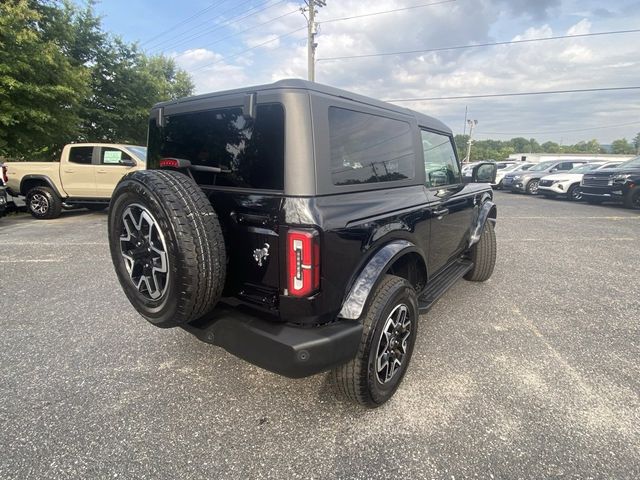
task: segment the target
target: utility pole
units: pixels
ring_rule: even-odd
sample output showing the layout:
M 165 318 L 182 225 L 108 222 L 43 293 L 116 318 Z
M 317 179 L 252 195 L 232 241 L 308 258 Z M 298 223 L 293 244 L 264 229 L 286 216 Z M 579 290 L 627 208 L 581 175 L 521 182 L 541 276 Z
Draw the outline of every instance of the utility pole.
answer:
M 474 127 L 478 125 L 478 120 L 472 120 L 471 119 L 467 120 L 467 124 L 468 123 L 470 127 L 470 131 L 469 135 L 468 144 L 467 154 L 465 158 L 465 162 L 463 163 L 469 163 L 470 159 L 471 145 L 472 145 L 473 137 L 473 133 Z
M 465 112 L 463 126 L 463 136 L 466 135 L 467 116 L 468 114 L 468 106 L 465 106 Z
M 304 0 L 307 6 L 300 9 L 307 20 L 308 26 L 308 37 L 307 41 L 308 51 L 308 80 L 315 81 L 315 53 L 317 45 L 315 41 L 315 36 L 317 32 L 317 25 L 315 21 L 316 7 L 321 7 L 326 6 L 326 0 Z M 308 16 L 304 14 L 308 11 Z

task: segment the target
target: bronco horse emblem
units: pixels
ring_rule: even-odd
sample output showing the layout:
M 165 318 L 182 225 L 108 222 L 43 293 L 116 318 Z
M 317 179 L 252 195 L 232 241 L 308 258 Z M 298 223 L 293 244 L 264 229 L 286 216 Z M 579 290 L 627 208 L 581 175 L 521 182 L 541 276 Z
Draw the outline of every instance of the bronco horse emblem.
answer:
M 266 242 L 263 247 L 259 249 L 255 249 L 253 253 L 253 257 L 256 261 L 258 264 L 258 266 L 262 267 L 263 265 L 263 261 L 264 261 L 268 258 L 270 245 Z

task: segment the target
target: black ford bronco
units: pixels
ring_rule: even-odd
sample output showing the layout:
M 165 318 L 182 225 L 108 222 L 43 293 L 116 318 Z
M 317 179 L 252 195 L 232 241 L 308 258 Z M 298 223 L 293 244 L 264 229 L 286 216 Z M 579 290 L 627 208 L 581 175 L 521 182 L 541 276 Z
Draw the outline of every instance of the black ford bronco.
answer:
M 397 106 L 306 81 L 288 80 L 262 86 L 193 97 L 155 105 L 150 114 L 147 169 L 124 176 L 114 191 L 108 222 L 111 255 L 117 275 L 129 300 L 141 315 L 157 327 L 177 326 L 256 365 L 289 377 L 303 377 L 331 369 L 336 389 L 354 401 L 372 408 L 391 398 L 407 370 L 417 336 L 419 317 L 459 278 L 482 282 L 492 276 L 496 255 L 495 225 L 496 211 L 489 184 L 495 180 L 495 163 L 476 164 L 471 175 L 463 181 L 450 129 L 436 119 Z

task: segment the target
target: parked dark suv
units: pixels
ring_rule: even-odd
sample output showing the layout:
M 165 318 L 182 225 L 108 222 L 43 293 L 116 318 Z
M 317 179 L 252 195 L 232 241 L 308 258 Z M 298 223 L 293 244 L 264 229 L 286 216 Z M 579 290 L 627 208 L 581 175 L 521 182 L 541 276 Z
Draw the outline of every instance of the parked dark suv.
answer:
M 583 177 L 580 188 L 582 194 L 585 200 L 590 203 L 595 204 L 611 201 L 618 203 L 622 203 L 626 208 L 640 208 L 640 157 L 636 157 L 621 164 L 615 169 L 602 170 L 586 173 Z
M 147 320 L 159 327 L 179 326 L 199 337 L 259 366 L 290 377 L 303 377 L 330 369 L 338 390 L 354 401 L 374 408 L 392 396 L 407 369 L 416 338 L 420 316 L 460 277 L 481 282 L 491 277 L 496 257 L 494 226 L 497 214 L 489 184 L 495 177 L 495 164 L 477 164 L 467 184 L 463 182 L 450 129 L 436 119 L 396 106 L 307 81 L 287 80 L 264 86 L 204 95 L 156 105 L 150 113 L 147 170 L 126 175 L 114 190 L 109 217 L 109 236 L 112 259 L 121 285 L 132 304 Z

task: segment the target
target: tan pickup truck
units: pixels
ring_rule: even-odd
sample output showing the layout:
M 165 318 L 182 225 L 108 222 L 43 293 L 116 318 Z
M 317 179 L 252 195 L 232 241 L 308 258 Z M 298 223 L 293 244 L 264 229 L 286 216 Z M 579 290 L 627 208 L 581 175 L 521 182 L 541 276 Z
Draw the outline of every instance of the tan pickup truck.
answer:
M 12 162 L 6 163 L 7 188 L 12 195 L 25 195 L 27 208 L 34 217 L 40 219 L 52 219 L 58 217 L 64 207 L 82 207 L 97 211 L 107 208 L 115 186 L 124 175 L 132 171 L 145 168 L 146 147 L 133 145 L 89 143 L 65 145 L 59 162 Z

